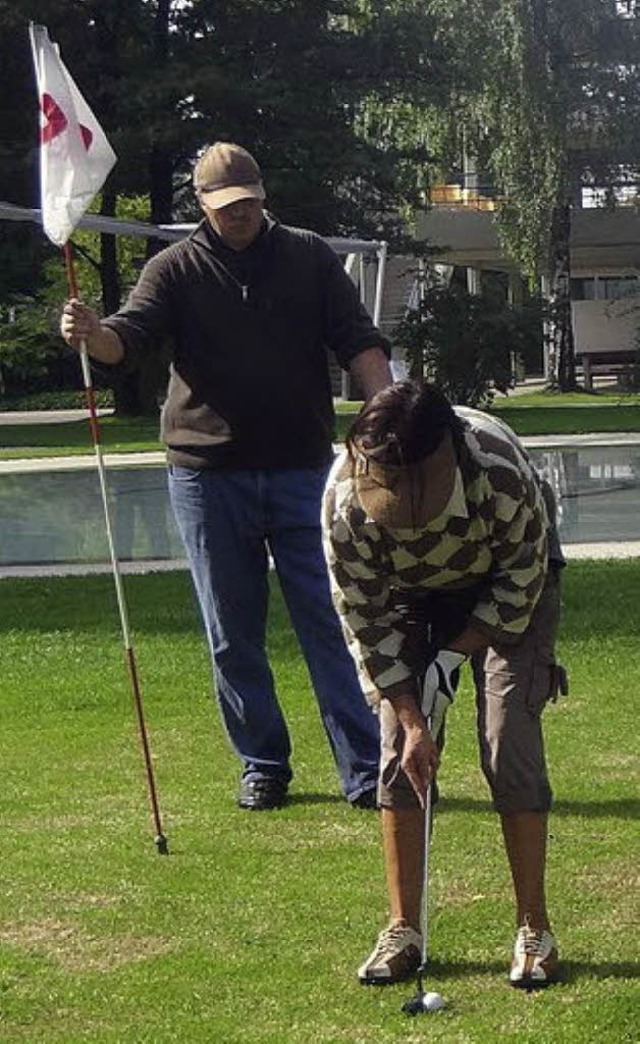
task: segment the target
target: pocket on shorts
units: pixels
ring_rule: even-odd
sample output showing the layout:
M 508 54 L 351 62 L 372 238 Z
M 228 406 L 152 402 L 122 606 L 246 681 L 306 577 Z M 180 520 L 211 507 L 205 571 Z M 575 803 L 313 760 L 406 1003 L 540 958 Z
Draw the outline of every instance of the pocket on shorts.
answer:
M 534 716 L 540 716 L 547 702 L 555 697 L 557 689 L 556 678 L 556 662 L 543 655 L 536 656 L 531 675 L 531 682 L 526 701 L 527 710 Z
M 560 593 L 558 578 L 555 574 L 549 573 L 545 586 L 531 622 L 531 637 L 533 645 L 532 655 L 531 682 L 526 702 L 528 711 L 535 715 L 540 715 L 546 703 L 556 697 L 558 689 L 558 679 L 555 646 L 559 615 Z

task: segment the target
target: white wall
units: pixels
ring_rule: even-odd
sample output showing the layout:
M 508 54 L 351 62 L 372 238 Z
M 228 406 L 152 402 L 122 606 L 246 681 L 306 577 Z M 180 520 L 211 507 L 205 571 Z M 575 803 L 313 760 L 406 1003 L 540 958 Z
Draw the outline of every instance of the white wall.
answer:
M 598 300 L 576 301 L 572 302 L 573 325 L 577 353 L 586 352 L 610 352 L 635 350 L 640 322 L 640 295 L 617 301 Z

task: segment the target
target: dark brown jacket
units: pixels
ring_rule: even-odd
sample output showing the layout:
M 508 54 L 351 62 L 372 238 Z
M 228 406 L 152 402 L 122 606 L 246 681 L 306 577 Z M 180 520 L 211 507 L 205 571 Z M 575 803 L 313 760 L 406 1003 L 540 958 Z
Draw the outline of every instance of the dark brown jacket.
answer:
M 334 251 L 315 233 L 283 226 L 267 217 L 261 236 L 245 251 L 237 253 L 225 247 L 205 221 L 187 238 L 165 249 L 146 264 L 124 308 L 103 323 L 117 332 L 125 348 L 124 370 L 132 370 L 143 353 L 158 351 L 168 337 L 172 346 L 171 375 L 162 417 L 162 432 L 170 461 L 189 465 L 243 468 L 318 467 L 331 459 L 334 419 L 327 350 L 332 349 L 344 369 L 362 351 L 385 342 L 361 304 L 358 293 Z

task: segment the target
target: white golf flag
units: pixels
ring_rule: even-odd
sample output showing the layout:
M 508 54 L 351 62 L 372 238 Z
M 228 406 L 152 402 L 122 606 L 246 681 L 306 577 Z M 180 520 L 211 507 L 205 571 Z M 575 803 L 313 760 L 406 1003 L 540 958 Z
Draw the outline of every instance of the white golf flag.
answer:
M 50 41 L 46 27 L 30 24 L 30 35 L 36 72 L 41 116 L 40 152 L 41 204 L 43 228 L 48 238 L 58 246 L 64 246 L 78 222 L 103 184 L 117 158 L 94 115 L 82 96 L 60 58 L 57 46 Z

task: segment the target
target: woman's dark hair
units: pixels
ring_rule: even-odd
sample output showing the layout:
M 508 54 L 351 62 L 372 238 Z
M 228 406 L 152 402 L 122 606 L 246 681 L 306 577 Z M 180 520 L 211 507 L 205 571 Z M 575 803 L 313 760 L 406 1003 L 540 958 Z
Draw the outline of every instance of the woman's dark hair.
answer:
M 390 385 L 378 392 L 363 408 L 351 426 L 346 437 L 346 445 L 350 454 L 363 453 L 371 456 L 381 463 L 396 465 L 411 464 L 429 455 L 437 448 L 446 432 L 451 431 L 456 441 L 462 425 L 446 397 L 433 385 L 404 380 Z

